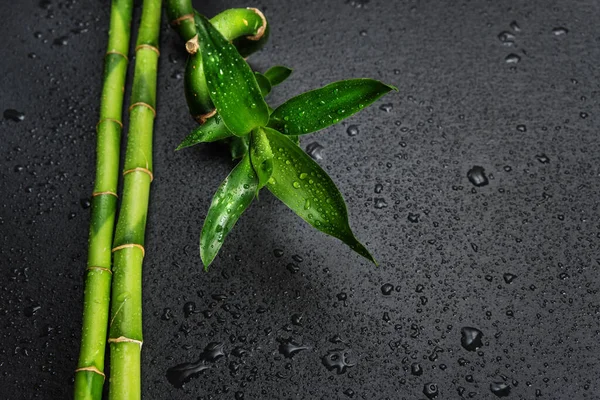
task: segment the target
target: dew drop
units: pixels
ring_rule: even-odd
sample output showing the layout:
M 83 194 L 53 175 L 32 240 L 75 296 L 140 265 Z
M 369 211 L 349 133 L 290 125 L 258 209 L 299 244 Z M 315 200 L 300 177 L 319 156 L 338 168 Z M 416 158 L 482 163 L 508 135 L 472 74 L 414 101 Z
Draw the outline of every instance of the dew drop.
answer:
M 57 38 L 53 41 L 54 45 L 61 46 L 66 46 L 68 43 L 68 36 L 64 36 Z
M 461 330 L 461 343 L 462 347 L 469 351 L 475 351 L 479 348 L 483 346 L 482 340 L 483 334 L 479 329 L 471 327 L 463 327 Z
M 209 368 L 209 366 L 205 365 L 203 361 L 200 360 L 194 363 L 182 363 L 168 369 L 166 373 L 167 380 L 176 388 L 181 388 L 184 384 L 188 382 L 193 378 L 199 375 L 203 371 Z
M 439 391 L 437 385 L 433 383 L 426 383 L 423 388 L 423 392 L 428 399 L 432 399 L 438 396 Z
M 469 180 L 474 186 L 479 187 L 485 186 L 489 183 L 488 179 L 485 173 L 485 169 L 480 166 L 474 166 L 468 171 L 467 176 Z
M 412 223 L 418 223 L 419 221 L 420 215 L 415 213 L 416 214 L 410 213 L 408 215 L 408 221 Z
M 283 356 L 290 359 L 303 350 L 308 350 L 309 348 L 296 342 L 291 338 L 286 340 L 282 340 L 280 344 L 278 349 L 280 354 L 285 355 Z
M 347 368 L 355 366 L 355 364 L 349 361 L 349 351 L 344 349 L 332 349 L 334 350 L 329 350 L 327 354 L 321 359 L 324 366 L 330 371 L 336 370 L 337 374 L 342 374 L 346 372 Z
M 25 118 L 25 114 L 14 109 L 6 109 L 3 114 L 4 118 L 4 119 L 11 120 L 15 122 L 20 122 L 24 120 Z
M 394 287 L 391 283 L 387 283 L 381 286 L 381 291 L 383 295 L 387 296 L 391 294 L 393 290 Z
M 542 153 L 543 154 L 536 155 L 536 159 L 541 163 L 544 164 L 548 164 L 550 161 L 549 157 Z
M 419 363 L 415 363 L 411 364 L 411 374 L 415 376 L 421 376 L 423 373 L 423 369 Z
M 505 282 L 505 283 L 509 284 L 513 282 L 513 280 L 518 276 L 510 273 L 505 273 L 503 274 L 503 278 Z
M 520 62 L 521 61 L 521 57 L 519 55 L 512 53 L 508 55 L 507 55 L 505 59 L 505 62 L 509 64 L 515 64 Z
M 562 36 L 567 35 L 569 31 L 565 28 L 563 27 L 556 27 L 552 29 L 552 32 L 554 36 Z
M 358 126 L 356 125 L 350 125 L 347 129 L 346 131 L 348 135 L 352 137 L 358 135 L 359 131 Z
M 490 389 L 492 393 L 498 397 L 505 397 L 509 395 L 510 393 L 510 387 L 507 383 L 503 382 L 495 382 L 490 384 Z
M 391 112 L 393 110 L 393 106 L 392 103 L 385 103 L 387 104 L 383 104 L 378 108 L 381 110 L 387 113 Z
M 375 201 L 374 206 L 376 209 L 380 209 L 387 208 L 387 202 L 382 198 L 375 198 L 374 203 Z
M 497 35 L 498 38 L 503 45 L 508 46 L 513 46 L 515 41 L 515 35 L 510 32 L 506 31 L 503 31 Z
M 183 308 L 184 316 L 187 318 L 193 314 L 196 310 L 196 305 L 194 302 L 190 301 L 185 303 Z
M 315 160 L 322 160 L 323 158 L 322 152 L 325 148 L 317 142 L 313 142 L 309 144 L 308 144 L 306 148 L 306 151 L 309 156 Z

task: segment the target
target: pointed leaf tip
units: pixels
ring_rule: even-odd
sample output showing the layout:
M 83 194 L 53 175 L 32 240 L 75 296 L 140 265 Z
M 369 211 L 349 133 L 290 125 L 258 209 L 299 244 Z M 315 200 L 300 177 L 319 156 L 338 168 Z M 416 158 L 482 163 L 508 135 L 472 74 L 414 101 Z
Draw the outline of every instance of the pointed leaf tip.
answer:
M 264 75 L 270 82 L 272 86 L 276 86 L 280 84 L 286 80 L 291 74 L 293 70 L 287 67 L 283 66 L 274 66 L 267 70 Z
M 220 115 L 216 114 L 209 118 L 201 125 L 192 131 L 176 149 L 176 151 L 200 143 L 206 143 L 213 142 L 231 137 L 233 136 L 222 121 Z
M 304 220 L 318 230 L 341 240 L 357 253 L 376 264 L 375 259 L 361 243 L 355 237 L 349 225 L 346 205 L 340 192 L 326 172 L 299 147 L 288 138 L 279 132 L 269 128 L 264 129 L 273 151 L 273 171 L 271 177 L 266 186 L 273 194 Z
M 242 214 L 251 203 L 255 195 L 258 179 L 251 166 L 249 156 L 246 154 L 219 187 L 213 198 L 203 226 L 200 238 L 200 255 L 206 270 L 214 260 L 228 234 Z

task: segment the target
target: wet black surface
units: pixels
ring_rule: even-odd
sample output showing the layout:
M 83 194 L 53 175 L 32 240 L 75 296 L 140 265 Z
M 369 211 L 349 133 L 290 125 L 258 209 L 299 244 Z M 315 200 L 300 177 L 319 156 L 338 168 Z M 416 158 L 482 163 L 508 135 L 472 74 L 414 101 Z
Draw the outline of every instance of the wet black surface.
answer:
M 332 175 L 348 202 L 353 228 L 381 263 L 377 269 L 338 242 L 312 230 L 266 192 L 240 220 L 208 273 L 202 272 L 197 249 L 198 235 L 213 193 L 232 165 L 225 151 L 215 146 L 172 151 L 194 125 L 186 110 L 181 80 L 185 59 L 181 43 L 167 25 L 163 27 L 155 147 L 155 174 L 148 225 L 144 281 L 143 395 L 148 399 L 421 399 L 429 398 L 600 399 L 599 169 L 600 35 L 597 28 L 600 6 L 596 1 L 473 2 L 395 1 L 268 1 L 251 3 L 239 1 L 197 1 L 200 10 L 209 15 L 232 6 L 259 6 L 273 24 L 270 44 L 250 62 L 261 71 L 277 63 L 295 68 L 293 76 L 271 94 L 271 104 L 337 79 L 368 76 L 396 85 L 400 89 L 348 121 L 302 140 L 303 147 L 315 142 L 322 146 L 319 163 Z M 108 20 L 107 2 L 38 0 L 2 3 L 0 94 L 0 283 L 0 397 L 10 399 L 54 399 L 70 397 L 79 343 L 90 196 L 93 181 L 96 122 Z M 177 389 L 167 379 L 167 370 L 185 362 L 202 370 Z M 217 346 L 224 355 L 207 357 Z

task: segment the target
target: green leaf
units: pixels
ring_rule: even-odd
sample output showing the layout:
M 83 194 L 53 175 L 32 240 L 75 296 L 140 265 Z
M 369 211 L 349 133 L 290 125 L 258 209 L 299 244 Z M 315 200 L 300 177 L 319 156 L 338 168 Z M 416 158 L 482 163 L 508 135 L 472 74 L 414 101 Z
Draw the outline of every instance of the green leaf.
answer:
M 393 89 L 397 88 L 372 79 L 353 79 L 332 83 L 322 88 L 304 93 L 287 101 L 272 112 L 268 126 L 282 132 L 287 135 L 300 135 L 314 132 L 337 123 L 359 111 Z
M 218 113 L 207 119 L 205 123 L 199 126 L 187 136 L 184 140 L 175 150 L 179 150 L 199 143 L 204 143 L 213 142 L 231 137 L 233 136 L 222 121 Z
M 203 65 L 210 96 L 217 110 L 228 129 L 234 134 L 240 136 L 246 135 L 255 127 L 267 125 L 269 117 L 268 108 L 262 96 L 254 74 L 246 62 L 240 55 L 234 46 L 221 35 L 210 23 L 205 17 L 196 19 Z
M 271 92 L 272 88 L 271 82 L 262 74 L 258 72 L 255 72 L 255 77 L 261 91 L 262 96 L 265 97 Z
M 265 132 L 269 141 L 274 154 L 273 163 L 273 172 L 267 187 L 273 194 L 303 219 L 318 230 L 341 240 L 359 254 L 376 264 L 375 260 L 365 247 L 354 236 L 349 225 L 346 206 L 341 194 L 326 172 L 299 147 L 284 135 L 272 129 L 265 128 Z
M 273 153 L 268 139 L 263 128 L 257 128 L 251 132 L 250 139 L 250 157 L 251 163 L 258 178 L 257 194 L 260 189 L 266 185 L 272 174 L 273 170 Z
M 243 212 L 247 209 L 255 195 L 258 182 L 258 179 L 251 165 L 250 160 L 247 154 L 231 172 L 219 187 L 214 196 L 203 226 L 200 238 L 200 255 L 206 270 L 215 258 L 223 243 L 227 235 L 231 230 Z
M 292 74 L 292 69 L 288 68 L 284 66 L 275 66 L 267 70 L 264 75 L 270 82 L 272 86 L 276 86 L 280 84 L 288 78 Z
M 229 138 L 229 145 L 232 161 L 243 157 L 248 151 L 249 146 L 248 141 L 248 137 L 241 137 L 233 136 Z

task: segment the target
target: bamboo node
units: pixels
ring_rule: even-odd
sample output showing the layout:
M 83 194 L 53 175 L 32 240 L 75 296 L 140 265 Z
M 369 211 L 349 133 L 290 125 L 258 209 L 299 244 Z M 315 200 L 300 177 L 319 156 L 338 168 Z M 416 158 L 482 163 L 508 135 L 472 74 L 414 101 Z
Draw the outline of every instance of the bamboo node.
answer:
M 124 244 L 113 248 L 111 252 L 113 253 L 119 250 L 121 250 L 127 248 L 137 248 L 141 250 L 142 252 L 143 258 L 145 255 L 145 250 L 143 246 L 139 244 Z
M 105 381 L 105 374 L 95 367 L 93 366 L 88 366 L 90 367 L 85 367 L 77 368 L 75 371 L 75 373 L 82 372 L 92 372 L 102 376 Z
M 126 61 L 127 62 L 129 62 L 128 56 L 116 50 L 110 50 L 105 53 L 105 57 L 111 54 L 114 54 L 122 56 Z
M 133 108 L 137 107 L 138 106 L 142 106 L 147 108 L 151 110 L 153 114 L 154 117 L 156 117 L 156 110 L 150 105 L 144 102 L 135 102 L 137 103 L 133 103 L 129 108 L 129 112 L 131 112 Z
M 185 47 L 187 52 L 191 55 L 195 54 L 198 52 L 199 48 L 199 37 L 200 36 L 196 35 L 195 36 L 186 42 Z
M 139 168 L 135 168 L 127 170 L 123 172 L 123 176 L 124 176 L 130 173 L 137 172 L 141 172 L 145 173 L 150 176 L 150 180 L 152 183 L 153 179 L 153 174 L 150 170 L 146 168 L 138 167 Z
M 118 196 L 115 192 L 109 191 L 104 191 L 102 192 L 96 192 L 92 193 L 92 197 L 94 197 L 102 195 L 111 195 L 118 198 Z
M 215 115 L 216 115 L 217 111 L 216 109 L 213 110 L 205 114 L 194 116 L 194 119 L 201 125 L 205 123 L 208 119 Z
M 139 44 L 141 45 L 137 45 L 135 49 L 136 52 L 141 49 L 148 49 L 153 51 L 159 56 L 160 56 L 160 52 L 158 48 L 152 45 L 148 44 Z
M 257 14 L 261 19 L 262 20 L 262 24 L 260 28 L 258 29 L 256 34 L 252 36 L 247 36 L 247 39 L 251 40 L 256 41 L 260 40 L 264 34 L 267 26 L 267 22 L 266 18 L 262 12 L 258 9 L 256 8 L 248 7 L 247 9 L 251 10 Z
M 119 125 L 122 130 L 123 126 L 122 122 L 116 119 L 110 118 L 103 118 L 97 123 L 96 127 L 96 131 L 98 131 L 99 126 L 104 122 L 111 121 L 109 122 L 113 122 Z
M 112 276 L 112 270 L 108 268 L 99 266 L 88 266 L 86 270 L 89 272 L 96 270 L 110 273 Z
M 124 336 L 121 336 L 117 338 L 110 338 L 108 339 L 108 343 L 135 343 L 139 345 L 141 350 L 141 348 L 143 344 L 143 342 L 144 341 L 140 340 L 128 338 Z
M 180 17 L 170 22 L 171 25 L 178 25 L 182 22 L 189 19 L 193 20 L 194 19 L 194 15 L 192 12 L 191 14 L 187 14 Z

